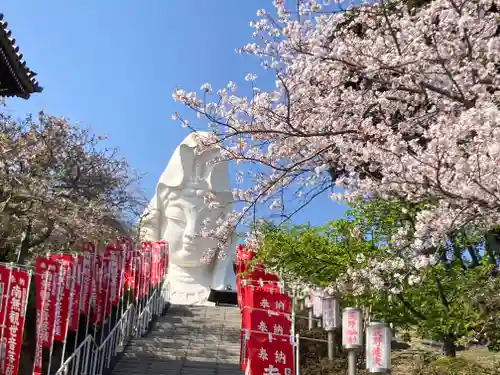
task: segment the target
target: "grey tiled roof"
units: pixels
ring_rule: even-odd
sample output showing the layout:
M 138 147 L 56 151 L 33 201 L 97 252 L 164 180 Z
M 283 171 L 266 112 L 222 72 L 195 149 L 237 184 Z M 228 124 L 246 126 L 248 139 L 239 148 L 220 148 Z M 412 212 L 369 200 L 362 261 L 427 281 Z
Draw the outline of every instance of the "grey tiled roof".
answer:
M 8 23 L 3 20 L 4 16 L 3 13 L 0 13 L 0 66 L 4 64 L 4 69 L 7 69 L 16 85 L 15 87 L 1 87 L 0 96 L 18 96 L 27 99 L 32 93 L 41 92 L 43 89 L 35 78 L 36 73 L 27 66 L 22 54 L 20 52 L 15 40 L 12 36 L 12 32 L 8 28 Z M 1 82 L 0 81 L 0 86 L 3 86 Z

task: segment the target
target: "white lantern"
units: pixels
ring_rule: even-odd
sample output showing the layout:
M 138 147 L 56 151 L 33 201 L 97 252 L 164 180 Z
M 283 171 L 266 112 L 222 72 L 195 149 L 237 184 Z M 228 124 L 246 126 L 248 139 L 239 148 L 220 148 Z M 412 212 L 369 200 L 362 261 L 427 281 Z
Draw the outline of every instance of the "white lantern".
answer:
M 313 313 L 314 317 L 318 318 L 322 317 L 322 291 L 318 289 L 316 289 L 313 293 Z
M 366 368 L 369 373 L 387 373 L 391 368 L 391 348 L 392 334 L 390 328 L 386 323 L 378 322 L 371 322 L 366 329 Z
M 362 348 L 363 344 L 363 319 L 361 310 L 357 308 L 348 307 L 343 310 L 342 321 L 342 343 L 344 348 L 349 350 L 358 349 Z
M 313 308 L 313 297 L 312 292 L 313 291 L 309 290 L 306 296 L 305 300 L 306 308 L 310 309 Z
M 332 296 L 323 297 L 322 312 L 323 324 L 323 328 L 327 331 L 331 331 L 337 329 L 341 327 L 340 314 L 340 309 L 339 302 L 337 297 Z

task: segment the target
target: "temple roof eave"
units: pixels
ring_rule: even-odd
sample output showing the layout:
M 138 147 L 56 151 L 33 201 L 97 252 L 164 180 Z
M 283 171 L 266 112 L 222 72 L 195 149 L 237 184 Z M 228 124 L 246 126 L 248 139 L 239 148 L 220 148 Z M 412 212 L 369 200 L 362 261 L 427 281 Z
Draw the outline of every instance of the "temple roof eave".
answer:
M 4 15 L 0 12 L 0 59 L 10 75 L 16 84 L 16 87 L 1 87 L 0 96 L 16 96 L 28 99 L 32 93 L 40 93 L 43 89 L 35 78 L 37 74 L 28 67 L 25 60 L 23 58 L 23 54 L 19 52 L 19 48 L 16 44 L 16 40 L 12 37 L 12 33 L 8 28 L 8 23 L 3 21 Z

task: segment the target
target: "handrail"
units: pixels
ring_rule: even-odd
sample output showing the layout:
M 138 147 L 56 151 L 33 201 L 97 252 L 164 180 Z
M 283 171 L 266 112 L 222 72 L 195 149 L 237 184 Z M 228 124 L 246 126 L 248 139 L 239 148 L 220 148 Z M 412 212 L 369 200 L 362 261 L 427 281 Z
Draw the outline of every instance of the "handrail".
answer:
M 131 311 L 134 309 L 134 305 L 129 305 L 129 306 L 124 313 L 121 318 L 117 321 L 115 325 L 109 333 L 101 344 L 102 345 L 97 346 L 97 349 L 99 349 L 105 345 L 111 338 L 114 333 L 120 328 L 121 328 L 121 323 L 124 319 L 129 313 Z
M 78 346 L 76 350 L 67 358 L 56 372 L 55 375 L 64 375 L 68 374 L 68 370 L 70 367 L 70 365 L 76 361 L 76 366 L 73 366 L 73 371 L 71 373 L 80 375 L 81 374 L 87 375 L 87 371 L 89 366 L 87 361 L 90 359 L 92 362 L 92 358 L 91 354 L 96 350 L 98 346 L 93 337 L 89 334 Z M 83 366 L 84 372 L 78 372 L 80 369 L 80 359 L 83 352 Z
M 127 342 L 134 336 L 138 336 L 144 334 L 146 328 L 154 316 L 161 314 L 165 300 L 163 295 L 159 289 L 163 283 L 159 283 L 157 287 L 153 289 L 151 294 L 142 308 L 132 303 L 127 308 L 120 318 L 114 325 L 100 345 L 97 344 L 93 336 L 89 334 L 77 347 L 73 353 L 63 362 L 55 374 L 58 375 L 102 375 L 104 370 L 110 367 L 111 361 L 116 355 L 118 347 L 123 344 L 123 339 L 126 338 Z
M 94 345 L 97 349 L 97 344 L 92 336 L 92 335 L 89 334 L 78 346 L 70 356 L 65 360 L 61 366 L 62 367 L 64 367 L 68 365 L 71 361 L 87 343 L 89 341 L 94 344 Z M 56 374 L 60 372 L 58 370 L 58 372 Z
M 155 289 L 146 303 L 142 311 L 137 315 L 138 326 L 135 327 L 136 331 L 135 330 L 136 336 L 142 335 L 144 333 L 143 328 L 144 330 L 143 323 L 146 313 L 150 314 L 147 316 L 153 315 L 155 311 L 151 311 L 152 304 L 153 306 L 154 304 L 154 299 L 158 297 L 157 294 L 157 289 Z M 147 321 L 144 325 L 147 325 Z

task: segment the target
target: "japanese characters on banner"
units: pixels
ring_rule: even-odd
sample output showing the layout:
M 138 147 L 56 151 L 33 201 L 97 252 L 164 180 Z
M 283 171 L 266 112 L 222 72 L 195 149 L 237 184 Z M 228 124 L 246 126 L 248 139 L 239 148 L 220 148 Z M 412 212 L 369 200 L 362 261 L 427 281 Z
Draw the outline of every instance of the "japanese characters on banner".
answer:
M 103 324 L 104 317 L 104 313 L 106 293 L 106 288 L 109 275 L 107 268 L 108 266 L 108 261 L 103 259 L 103 257 L 99 255 L 94 256 L 93 282 L 92 295 L 91 299 L 92 315 L 91 320 L 92 324 L 97 325 Z
M 132 241 L 120 239 L 113 243 L 107 245 L 104 252 L 98 252 L 94 244 L 86 244 L 79 255 L 66 253 L 52 253 L 46 257 L 38 256 L 35 265 L 35 285 L 36 295 L 35 299 L 37 322 L 37 338 L 34 369 L 34 374 L 41 373 L 43 348 L 51 348 L 53 341 L 64 341 L 68 333 L 78 329 L 80 315 L 88 316 L 91 324 L 102 325 L 107 317 L 111 315 L 113 306 L 118 306 L 124 288 L 135 290 L 135 294 L 145 297 L 149 291 L 150 286 L 154 287 L 160 283 L 168 265 L 168 249 L 165 242 L 145 244 L 140 251 L 135 251 Z M 2 274 L 5 270 L 0 269 L 0 286 L 9 277 Z M 12 340 L 10 335 L 3 334 L 4 342 L 8 346 Z M 6 307 L 3 299 L 0 309 Z M 15 319 L 15 313 L 6 316 Z M 9 303 L 17 301 L 13 296 Z M 25 271 L 13 271 L 14 274 Z M 17 291 L 18 286 L 13 290 Z M 16 280 L 21 280 L 16 276 Z
M 362 347 L 363 343 L 363 320 L 361 310 L 356 308 L 345 308 L 343 312 L 342 327 L 342 343 L 345 349 L 358 349 Z
M 248 375 L 259 375 L 263 374 L 280 375 L 293 375 L 293 352 L 294 348 L 292 337 L 291 298 L 283 292 L 278 278 L 275 274 L 266 273 L 263 266 L 254 267 L 251 271 L 248 262 L 256 256 L 254 252 L 247 250 L 240 246 L 237 251 L 236 263 L 238 302 L 241 309 L 241 324 L 242 332 L 241 336 L 240 367 Z
M 288 314 L 281 314 L 271 311 L 256 310 L 247 307 L 242 310 L 242 330 L 246 329 L 254 331 L 259 331 L 263 333 L 267 333 L 270 332 L 275 335 L 291 335 L 291 316 Z
M 269 289 L 256 287 L 252 285 L 247 285 L 242 288 L 245 296 L 244 303 L 244 307 L 250 307 L 283 313 L 291 313 L 291 299 L 287 294 L 276 292 L 271 286 Z
M 148 246 L 141 251 L 141 268 L 139 273 L 140 277 L 140 284 L 138 294 L 139 292 L 139 298 L 144 298 L 148 293 L 149 282 L 150 278 L 151 262 L 151 246 L 149 243 Z
M 144 297 L 146 293 L 145 284 L 147 277 L 145 274 L 145 250 L 141 248 L 141 251 L 136 251 L 135 257 L 135 264 L 134 269 L 135 273 L 134 278 L 134 288 L 133 286 L 134 293 L 134 297 L 137 299 Z
M 91 299 L 93 290 L 93 274 L 94 270 L 93 266 L 95 254 L 85 254 L 82 258 L 82 290 L 80 294 L 80 303 L 79 301 L 80 309 L 80 314 L 88 314 L 90 310 Z
M 75 260 L 75 267 L 73 295 L 72 299 L 71 308 L 71 318 L 69 326 L 69 331 L 77 331 L 78 325 L 80 314 L 80 305 L 81 301 L 80 298 L 82 294 L 83 278 L 83 270 L 84 256 L 77 256 Z
M 162 253 L 164 250 L 164 242 L 158 242 L 153 244 L 152 248 L 151 257 L 152 266 L 151 267 L 151 282 L 153 287 L 156 287 L 160 282 L 163 276 L 162 271 L 163 261 L 162 257 Z
M 245 375 L 292 375 L 294 366 L 293 359 L 293 346 L 288 339 L 281 337 L 273 337 L 270 339 L 267 334 L 252 334 L 245 339 L 246 345 L 244 363 Z
M 383 373 L 391 369 L 391 346 L 392 334 L 390 329 L 387 324 L 378 322 L 371 322 L 366 329 L 366 369 L 372 373 Z
M 132 251 L 127 251 L 124 256 L 124 273 L 123 277 L 124 287 L 128 290 L 134 288 L 135 282 L 134 258 L 134 252 Z
M 4 374 L 16 375 L 18 372 L 19 361 L 22 343 L 26 307 L 28 299 L 30 275 L 27 271 L 2 265 L 0 265 L 0 304 L 0 319 L 2 323 L 1 338 L 0 347 L 2 351 L 3 357 L 0 361 L 1 373 Z
M 244 245 L 238 245 L 236 252 L 236 267 L 235 271 L 236 277 L 237 293 L 240 297 L 240 291 L 242 278 L 242 274 L 248 273 L 249 269 L 248 263 L 251 260 L 255 257 L 256 253 L 250 250 L 247 250 Z M 240 306 L 241 308 L 241 303 Z
M 102 312 L 106 309 L 106 314 L 110 315 L 113 307 L 118 305 L 121 295 L 121 291 L 123 283 L 124 271 L 124 263 L 125 257 L 123 253 L 123 247 L 119 246 L 108 246 L 104 257 L 102 260 L 102 271 L 104 274 L 101 281 L 100 298 L 100 302 L 99 311 Z
M 53 341 L 53 337 L 55 321 L 58 317 L 56 315 L 56 310 L 58 303 L 60 285 L 59 280 L 60 267 L 59 262 L 42 257 L 37 257 L 35 265 L 35 301 L 37 330 L 36 335 L 36 344 L 33 373 L 36 374 L 41 374 L 42 370 L 42 354 L 43 348 L 50 348 Z
M 50 254 L 48 259 L 59 263 L 61 268 L 60 276 L 61 278 L 59 297 L 56 304 L 54 334 L 53 340 L 58 341 L 64 341 L 67 334 L 66 327 L 69 324 L 68 319 L 72 319 L 71 315 L 74 311 L 73 304 L 76 299 L 75 291 L 76 267 L 75 256 L 71 254 Z
M 123 274 L 121 271 L 123 268 L 123 254 L 114 252 L 115 253 L 110 254 L 109 267 L 110 276 L 109 291 L 109 297 L 111 305 L 115 306 L 118 304 L 121 294 L 121 287 Z

